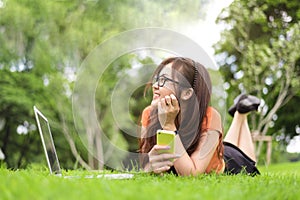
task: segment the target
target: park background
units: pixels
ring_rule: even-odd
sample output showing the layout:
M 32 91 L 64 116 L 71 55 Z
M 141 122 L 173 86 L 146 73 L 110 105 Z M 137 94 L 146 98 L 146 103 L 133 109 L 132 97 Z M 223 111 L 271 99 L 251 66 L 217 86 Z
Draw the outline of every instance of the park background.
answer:
M 226 112 L 237 95 L 243 92 L 255 95 L 262 99 L 262 111 L 249 115 L 250 129 L 262 136 L 272 136 L 272 163 L 299 161 L 299 139 L 300 129 L 299 125 L 300 111 L 298 105 L 300 98 L 300 57 L 299 53 L 300 47 L 300 5 L 297 0 L 288 1 L 284 0 L 242 0 L 228 1 L 222 11 L 217 1 L 201 0 L 172 0 L 168 1 L 126 0 L 122 1 L 114 0 L 108 1 L 94 0 L 73 1 L 65 0 L 38 1 L 22 0 L 0 0 L 0 133 L 1 165 L 10 169 L 23 169 L 36 164 L 46 164 L 45 158 L 33 113 L 33 105 L 38 106 L 49 119 L 60 163 L 64 169 L 105 169 L 102 161 L 104 157 L 111 158 L 109 162 L 114 163 L 121 159 L 126 160 L 126 154 L 102 151 L 107 148 L 104 144 L 98 145 L 99 138 L 103 133 L 120 148 L 135 153 L 137 149 L 137 138 L 125 133 L 137 131 L 131 127 L 120 127 L 114 120 L 111 105 L 111 94 L 120 77 L 134 75 L 144 80 L 153 68 L 147 67 L 156 65 L 166 55 L 162 52 L 154 52 L 142 51 L 129 53 L 112 62 L 99 80 L 99 86 L 95 92 L 95 108 L 98 112 L 97 118 L 103 132 L 95 134 L 83 133 L 87 138 L 88 148 L 74 125 L 72 103 L 72 93 L 81 64 L 94 49 L 103 42 L 125 31 L 139 28 L 156 27 L 175 31 L 193 39 L 209 53 L 217 63 L 218 71 L 211 71 L 213 81 L 220 90 L 212 104 L 221 111 L 225 131 L 232 120 Z M 130 109 L 130 120 L 138 124 L 142 109 L 149 104 L 152 95 L 143 96 L 144 87 L 137 87 L 128 102 Z M 266 144 L 261 142 L 257 144 L 258 165 L 266 165 Z

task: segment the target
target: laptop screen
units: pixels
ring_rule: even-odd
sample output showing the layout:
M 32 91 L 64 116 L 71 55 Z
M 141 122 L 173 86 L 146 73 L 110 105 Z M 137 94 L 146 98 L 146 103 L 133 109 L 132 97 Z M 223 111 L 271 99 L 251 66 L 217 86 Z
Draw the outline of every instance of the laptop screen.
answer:
M 58 158 L 54 144 L 51 132 L 49 123 L 46 117 L 34 106 L 34 110 L 38 128 L 42 142 L 45 153 L 48 166 L 50 170 L 50 173 L 53 173 L 59 175 L 61 174 L 61 171 L 59 163 Z

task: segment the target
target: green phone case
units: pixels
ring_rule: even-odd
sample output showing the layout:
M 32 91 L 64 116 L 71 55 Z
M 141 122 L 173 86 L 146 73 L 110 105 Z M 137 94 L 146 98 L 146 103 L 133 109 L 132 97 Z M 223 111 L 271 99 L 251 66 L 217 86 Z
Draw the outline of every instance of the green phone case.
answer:
M 157 144 L 160 145 L 165 145 L 170 147 L 170 149 L 166 150 L 162 150 L 161 153 L 174 153 L 175 147 L 174 149 L 175 144 L 174 139 L 175 141 L 175 133 L 173 131 L 159 130 L 158 130 L 156 135 L 157 139 Z

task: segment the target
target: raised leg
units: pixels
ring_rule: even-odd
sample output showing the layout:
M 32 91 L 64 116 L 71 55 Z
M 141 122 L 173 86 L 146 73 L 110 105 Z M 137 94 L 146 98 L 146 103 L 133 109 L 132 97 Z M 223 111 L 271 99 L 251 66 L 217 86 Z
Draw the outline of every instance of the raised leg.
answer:
M 254 145 L 249 127 L 247 118 L 247 114 L 241 114 L 237 112 L 236 111 L 237 115 L 241 115 L 244 117 L 243 124 L 241 125 L 239 141 L 238 146 L 240 149 L 254 161 L 256 162 L 256 158 Z
M 233 120 L 229 129 L 224 139 L 224 141 L 233 144 L 239 148 L 248 156 L 254 161 L 256 161 L 254 146 L 252 139 L 251 133 L 249 128 L 247 118 L 247 114 L 242 114 L 238 112 L 235 112 L 234 115 Z
M 237 112 L 235 112 L 233 116 L 234 116 L 232 122 L 226 135 L 225 136 L 224 141 L 227 142 L 228 142 L 237 146 L 239 145 L 239 140 L 241 127 L 243 123 L 244 119 L 243 115 L 241 115 Z

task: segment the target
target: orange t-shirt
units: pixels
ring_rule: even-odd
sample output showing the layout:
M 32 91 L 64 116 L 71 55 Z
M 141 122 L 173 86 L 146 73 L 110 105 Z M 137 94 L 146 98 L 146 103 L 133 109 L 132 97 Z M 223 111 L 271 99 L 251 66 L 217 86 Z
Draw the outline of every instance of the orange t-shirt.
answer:
M 223 137 L 223 130 L 218 130 L 211 127 L 211 123 L 213 119 L 212 112 L 218 112 L 212 107 L 208 107 L 206 113 L 207 121 L 205 120 L 202 124 L 202 131 L 214 130 L 220 133 L 219 136 L 219 143 L 214 153 L 212 158 L 205 171 L 207 173 L 215 172 L 216 173 L 221 173 L 223 172 L 225 167 L 225 163 L 223 157 L 223 141 L 222 143 Z
M 219 143 L 217 148 L 214 153 L 212 158 L 205 171 L 205 173 L 209 173 L 213 172 L 218 173 L 222 173 L 224 169 L 225 165 L 223 158 L 223 151 L 222 134 L 222 130 L 215 130 L 218 131 L 220 133 L 219 138 Z M 206 114 L 206 116 L 207 120 L 204 120 L 203 124 L 202 122 L 202 130 L 205 131 L 210 130 L 214 130 L 211 126 L 212 117 L 212 113 L 214 109 L 213 107 L 208 107 Z M 143 110 L 141 122 L 143 127 L 147 127 L 148 126 L 150 122 L 150 118 L 151 106 L 148 106 Z

